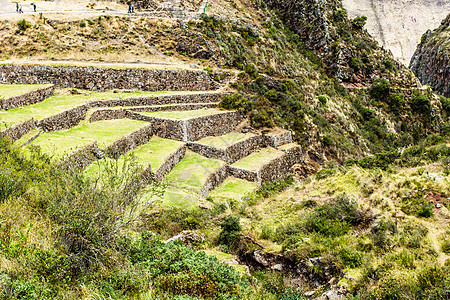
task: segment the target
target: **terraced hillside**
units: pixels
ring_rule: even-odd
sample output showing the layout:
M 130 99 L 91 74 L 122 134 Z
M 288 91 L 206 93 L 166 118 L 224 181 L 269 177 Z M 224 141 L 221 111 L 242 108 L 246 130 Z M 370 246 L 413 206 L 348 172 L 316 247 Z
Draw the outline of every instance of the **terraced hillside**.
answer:
M 164 183 L 167 187 L 164 194 L 159 196 L 142 194 L 143 202 L 156 201 L 168 206 L 192 207 L 197 205 L 211 193 L 216 197 L 243 197 L 263 184 L 286 176 L 293 165 L 301 162 L 303 154 L 300 146 L 293 144 L 290 132 L 281 130 L 259 132 L 255 130 L 240 132 L 238 126 L 245 121 L 245 116 L 236 111 L 218 109 L 220 97 L 227 93 L 224 89 L 200 91 L 159 91 L 117 90 L 100 92 L 70 88 L 60 88 L 55 90 L 53 85 L 6 84 L 0 86 L 4 100 L 12 107 L 1 111 L 1 133 L 20 146 L 30 150 L 37 147 L 56 161 L 83 169 L 86 177 L 91 180 L 101 176 L 108 165 L 124 166 L 131 156 L 143 168 L 142 177 Z M 32 93 L 51 88 L 52 95 L 45 95 L 37 100 Z M 243 187 L 229 194 L 229 187 L 243 182 Z M 207 78 L 198 77 L 198 85 Z M 102 73 L 102 69 L 97 69 L 94 73 Z M 24 95 L 20 101 L 16 95 Z

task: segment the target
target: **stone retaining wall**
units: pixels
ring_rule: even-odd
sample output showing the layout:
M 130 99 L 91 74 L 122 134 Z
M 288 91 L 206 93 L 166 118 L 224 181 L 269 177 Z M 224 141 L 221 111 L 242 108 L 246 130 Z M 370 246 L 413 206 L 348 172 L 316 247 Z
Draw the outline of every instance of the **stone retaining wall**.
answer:
M 291 143 L 293 142 L 292 135 L 291 131 L 286 131 L 286 132 L 279 134 L 269 134 L 265 136 L 268 143 L 268 145 L 272 146 L 273 147 L 277 147 L 282 145 Z
M 239 142 L 234 144 L 227 148 L 226 153 L 227 151 L 227 157 L 226 161 L 231 164 L 246 156 L 247 156 L 256 150 L 260 148 L 266 147 L 266 139 L 261 134 L 257 136 L 251 137 Z
M 271 161 L 267 164 L 262 167 L 258 172 L 258 184 L 261 185 L 266 183 L 275 181 L 285 177 L 290 174 L 290 170 L 293 165 L 302 161 L 303 153 L 300 146 L 294 148 L 286 150 L 284 155 Z
M 243 120 L 243 115 L 238 112 L 232 111 L 218 114 L 189 119 L 185 121 L 186 132 L 185 136 L 184 141 L 195 141 L 208 136 L 216 136 L 225 134 L 230 132 Z
M 148 91 L 177 90 L 177 91 L 188 90 L 194 91 L 207 90 L 213 90 L 218 88 L 219 84 L 212 80 L 209 74 L 202 70 L 178 70 L 144 69 L 124 69 L 102 68 L 75 66 L 56 66 L 34 65 L 14 65 L 4 64 L 0 66 L 0 83 L 7 83 L 35 84 L 52 83 L 58 87 L 71 88 L 75 88 L 101 91 L 115 89 L 136 89 Z
M 169 172 L 184 158 L 186 151 L 186 147 L 185 145 L 181 145 L 177 150 L 168 157 L 167 157 L 163 163 L 154 174 L 154 179 L 159 182 L 162 181 Z
M 190 103 L 188 104 L 179 104 L 163 106 L 144 106 L 133 108 L 128 108 L 126 109 L 132 111 L 137 112 L 147 112 L 168 111 L 186 111 L 193 110 L 206 109 L 217 108 L 218 104 L 216 103 Z
M 227 166 L 225 164 L 224 166 L 220 168 L 216 171 L 209 175 L 199 194 L 200 196 L 205 198 L 211 191 L 222 184 L 228 176 L 229 175 Z
M 277 147 L 284 144 L 292 142 L 292 136 L 290 132 L 286 132 L 279 134 L 261 135 L 253 136 L 233 144 L 224 149 L 202 144 L 193 142 L 188 143 L 187 147 L 191 150 L 203 156 L 210 158 L 219 159 L 231 164 L 244 157 L 247 156 L 256 150 L 262 148 L 269 146 Z
M 230 176 L 232 176 L 241 179 L 254 182 L 258 182 L 258 172 L 256 171 L 252 171 L 239 168 L 229 165 L 227 165 L 227 170 Z
M 184 141 L 185 131 L 186 131 L 184 125 L 185 125 L 184 121 L 180 120 L 164 119 L 136 114 L 132 116 L 134 120 L 135 119 L 150 122 L 153 127 L 153 131 L 154 135 L 164 138 L 177 140 L 180 141 Z
M 117 158 L 131 150 L 141 145 L 147 143 L 151 139 L 152 135 L 152 125 L 148 125 L 135 131 L 123 137 L 116 141 L 112 144 L 106 147 L 105 151 L 108 157 Z
M 0 135 L 5 137 L 11 141 L 12 142 L 14 142 L 19 139 L 24 135 L 31 131 L 32 130 L 36 127 L 36 122 L 32 119 L 27 121 L 7 129 L 7 130 L 0 132 Z
M 227 156 L 226 150 L 211 146 L 193 142 L 188 142 L 187 145 L 188 149 L 201 155 L 208 158 L 214 159 L 218 159 L 226 162 Z
M 93 153 L 94 149 L 98 149 L 98 145 L 96 141 L 92 143 L 77 151 L 76 151 L 65 157 L 60 161 L 60 165 L 61 165 L 63 169 L 69 170 L 72 168 L 74 168 L 82 170 L 93 162 L 97 159 Z
M 53 95 L 54 90 L 54 86 L 53 85 L 45 87 L 17 96 L 5 99 L 0 101 L 0 110 L 6 110 L 14 108 L 28 105 L 43 101 L 45 99 Z
M 44 119 L 37 122 L 37 126 L 43 130 L 47 132 L 58 131 L 58 130 L 67 129 L 71 128 L 77 125 L 83 120 L 84 120 L 89 109 L 89 105 L 83 105 L 76 107 Z
M 93 113 L 92 114 L 89 119 L 89 122 L 95 122 L 105 120 L 119 119 L 130 118 L 136 118 L 135 113 L 133 113 L 125 109 L 100 109 L 102 110 L 97 110 Z

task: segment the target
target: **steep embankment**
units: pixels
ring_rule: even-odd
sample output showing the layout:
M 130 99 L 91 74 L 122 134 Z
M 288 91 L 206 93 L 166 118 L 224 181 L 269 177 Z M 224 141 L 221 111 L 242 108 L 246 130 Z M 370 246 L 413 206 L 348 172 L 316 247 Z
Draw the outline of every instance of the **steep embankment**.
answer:
M 391 51 L 395 57 L 406 65 L 408 64 L 414 52 L 422 34 L 429 28 L 436 28 L 450 10 L 450 2 L 442 0 L 421 0 L 417 1 L 405 0 L 400 1 L 394 0 L 343 0 L 343 4 L 351 17 L 364 16 L 368 17 L 366 28 L 371 35 L 385 48 Z
M 450 15 L 444 20 L 443 20 L 440 27 L 433 31 L 429 30 L 422 36 L 422 40 L 412 58 L 410 67 L 423 84 L 426 84 L 432 86 L 436 92 L 446 97 L 450 97 L 450 27 Z

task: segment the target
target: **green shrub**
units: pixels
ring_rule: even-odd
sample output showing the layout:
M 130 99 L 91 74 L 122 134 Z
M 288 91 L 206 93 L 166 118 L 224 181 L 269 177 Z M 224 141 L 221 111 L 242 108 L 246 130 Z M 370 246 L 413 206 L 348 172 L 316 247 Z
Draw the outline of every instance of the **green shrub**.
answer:
M 374 99 L 378 101 L 385 102 L 387 102 L 390 92 L 390 85 L 388 81 L 385 79 L 381 78 L 376 80 L 375 80 L 371 87 L 369 89 L 369 95 Z
M 31 24 L 30 24 L 24 19 L 17 21 L 18 29 L 20 31 L 24 31 L 30 27 L 31 27 Z
M 221 102 L 220 103 L 220 107 L 227 109 L 235 109 L 242 112 L 248 112 L 252 110 L 254 106 L 254 102 L 245 97 L 242 94 L 236 93 L 232 95 L 228 95 L 223 97 Z
M 355 17 L 352 21 L 352 27 L 356 30 L 362 30 L 366 24 L 367 18 L 366 16 L 357 16 L 359 17 Z
M 241 234 L 241 228 L 242 230 L 239 220 L 239 218 L 235 216 L 229 215 L 224 220 L 221 225 L 221 229 L 222 229 L 219 235 L 218 240 L 219 244 L 225 245 L 229 247 L 230 250 L 234 245 L 240 238 Z
M 431 102 L 428 96 L 423 94 L 419 94 L 417 95 L 413 95 L 410 100 L 410 105 L 413 111 L 417 113 L 424 114 L 430 113 L 429 112 L 431 108 Z
M 441 98 L 441 102 L 443 110 L 447 113 L 448 117 L 450 117 L 450 98 L 442 97 Z
M 315 208 L 315 209 L 306 216 L 304 222 L 302 223 L 302 227 L 305 232 L 313 232 L 318 233 L 324 236 L 338 236 L 345 235 L 349 230 L 351 225 L 356 225 L 365 221 L 366 213 L 360 210 L 356 204 L 347 198 L 340 197 L 331 202 Z
M 327 97 L 322 95 L 318 97 L 319 102 L 323 105 L 326 105 L 327 101 Z
M 143 231 L 140 239 L 132 243 L 128 249 L 124 249 L 133 264 L 138 265 L 146 270 L 144 271 L 151 276 L 155 288 L 163 295 L 187 295 L 200 298 L 229 299 L 236 299 L 243 290 L 244 284 L 241 280 L 239 275 L 233 268 L 202 252 L 196 251 L 181 244 L 171 242 L 167 244 L 157 239 L 152 233 Z M 230 226 L 235 229 L 235 224 Z

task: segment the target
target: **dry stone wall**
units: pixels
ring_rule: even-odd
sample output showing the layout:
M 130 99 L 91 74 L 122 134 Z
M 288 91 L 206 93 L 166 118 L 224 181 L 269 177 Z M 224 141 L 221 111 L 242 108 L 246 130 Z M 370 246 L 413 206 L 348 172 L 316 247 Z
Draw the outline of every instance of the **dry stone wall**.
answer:
M 186 151 L 186 147 L 185 145 L 181 145 L 176 151 L 166 158 L 164 162 L 162 164 L 154 174 L 154 179 L 159 182 L 162 181 L 167 174 L 184 158 Z
M 239 168 L 229 165 L 228 164 L 227 168 L 229 175 L 237 178 L 245 180 L 254 182 L 258 182 L 258 172 Z
M 136 131 L 131 133 L 124 137 L 116 141 L 111 145 L 110 145 L 105 149 L 106 155 L 113 158 L 117 158 L 131 150 L 141 145 L 147 143 L 151 139 L 152 135 L 152 125 L 148 125 Z
M 43 101 L 45 99 L 53 95 L 54 90 L 54 86 L 53 85 L 45 87 L 32 91 L 28 93 L 13 97 L 2 100 L 0 100 L 0 110 L 6 110 L 14 108 L 28 105 Z
M 284 155 L 280 157 L 273 160 L 261 168 L 258 173 L 258 184 L 261 185 L 266 183 L 275 181 L 287 176 L 290 172 L 291 167 L 295 164 L 301 162 L 303 157 L 302 147 L 298 146 L 294 148 L 286 150 Z
M 59 87 L 66 87 L 101 91 L 115 89 L 136 89 L 148 91 L 156 91 L 171 90 L 184 91 L 188 90 L 195 91 L 213 90 L 219 88 L 219 84 L 214 81 L 207 72 L 200 70 L 169 70 L 147 69 L 123 69 L 101 68 L 74 66 L 55 66 L 33 65 L 16 65 L 4 64 L 0 66 L 0 83 L 6 83 L 37 84 L 52 83 Z
M 68 129 L 77 125 L 83 120 L 84 120 L 89 109 L 89 105 L 83 105 L 67 110 L 55 115 L 44 119 L 37 122 L 37 126 L 46 132 L 50 132 L 64 129 Z
M 186 132 L 184 141 L 195 141 L 208 136 L 216 136 L 225 134 L 230 132 L 242 121 L 243 117 L 241 113 L 232 111 L 234 112 L 226 112 L 213 115 L 205 116 L 192 119 L 189 119 L 185 121 Z
M 60 165 L 65 169 L 69 169 L 74 168 L 81 170 L 89 165 L 97 159 L 94 154 L 94 151 L 98 149 L 98 145 L 96 141 L 92 143 L 77 151 L 76 151 L 65 157 L 60 161 Z
M 19 139 L 24 135 L 31 131 L 32 130 L 36 127 L 36 122 L 32 119 L 12 127 L 2 132 L 0 132 L 0 136 L 6 137 L 8 139 L 12 142 L 14 142 Z
M 147 121 L 151 123 L 153 127 L 153 131 L 154 135 L 164 138 L 177 140 L 184 141 L 185 131 L 184 123 L 182 120 L 162 119 L 148 116 L 138 115 L 133 115 L 133 118 L 139 120 Z
M 203 156 L 210 158 L 219 159 L 231 164 L 244 157 L 247 156 L 256 150 L 262 148 L 269 146 L 276 147 L 292 142 L 292 137 L 291 132 L 285 132 L 281 133 L 276 133 L 268 135 L 263 134 L 250 137 L 231 145 L 224 149 L 193 142 L 187 143 L 187 147 L 191 150 Z
M 209 176 L 208 177 L 200 192 L 200 196 L 202 197 L 206 197 L 211 191 L 222 184 L 228 176 L 228 170 L 226 165 L 223 166 Z

